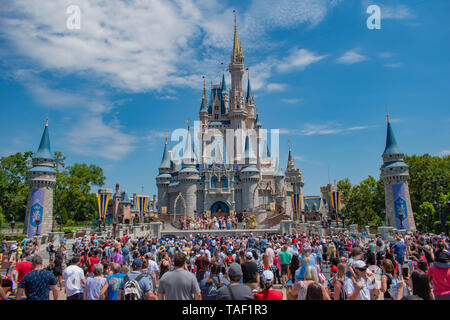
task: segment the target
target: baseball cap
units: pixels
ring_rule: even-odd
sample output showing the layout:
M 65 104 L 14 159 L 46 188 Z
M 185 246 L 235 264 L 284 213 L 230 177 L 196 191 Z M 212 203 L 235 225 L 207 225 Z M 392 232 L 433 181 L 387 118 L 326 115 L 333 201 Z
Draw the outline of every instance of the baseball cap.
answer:
M 353 266 L 356 268 L 361 269 L 367 269 L 367 267 L 364 261 L 360 260 L 356 260 L 358 261 L 354 262 Z
M 262 276 L 264 283 L 272 283 L 272 282 L 274 278 L 273 272 L 269 270 L 265 270 L 262 275 Z
M 241 266 L 237 263 L 232 263 L 228 271 L 228 273 L 230 277 L 242 276 L 242 270 Z
M 247 252 L 246 255 L 247 258 L 249 259 L 253 259 L 253 254 L 251 252 Z
M 337 266 L 332 266 L 332 268 L 330 270 L 331 273 L 336 273 L 337 271 Z

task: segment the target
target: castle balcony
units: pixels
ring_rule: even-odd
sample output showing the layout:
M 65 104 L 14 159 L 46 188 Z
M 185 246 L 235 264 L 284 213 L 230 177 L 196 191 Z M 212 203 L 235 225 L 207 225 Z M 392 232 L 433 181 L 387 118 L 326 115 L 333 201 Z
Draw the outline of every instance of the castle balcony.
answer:
M 232 191 L 227 188 L 210 188 L 212 189 L 208 189 L 208 194 L 213 195 L 218 195 L 223 194 L 230 195 Z

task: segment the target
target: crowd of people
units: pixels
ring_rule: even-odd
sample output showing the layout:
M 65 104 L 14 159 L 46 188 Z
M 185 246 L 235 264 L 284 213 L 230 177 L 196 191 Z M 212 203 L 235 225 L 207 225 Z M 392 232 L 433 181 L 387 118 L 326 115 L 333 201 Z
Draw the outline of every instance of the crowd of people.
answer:
M 239 221 L 237 217 L 229 215 L 228 217 L 224 216 L 217 217 L 199 216 L 195 218 L 191 217 L 187 217 L 179 220 L 179 224 L 182 230 L 226 230 L 237 229 Z
M 2 242 L 2 253 L 8 255 L 9 268 L 2 280 L 0 299 L 56 300 L 64 296 L 69 300 L 304 300 L 450 300 L 450 268 L 447 237 L 416 233 L 398 237 L 390 243 L 378 235 L 374 238 L 360 238 L 346 233 L 333 236 L 322 236 L 301 234 L 256 236 L 252 234 L 237 236 L 218 236 L 193 234 L 186 237 L 155 238 L 149 237 L 131 238 L 127 235 L 118 239 L 89 237 L 78 238 L 67 251 L 65 239 L 57 244 L 50 242 L 45 249 L 49 258 L 48 263 L 43 261 L 40 244 L 30 238 L 12 245 Z

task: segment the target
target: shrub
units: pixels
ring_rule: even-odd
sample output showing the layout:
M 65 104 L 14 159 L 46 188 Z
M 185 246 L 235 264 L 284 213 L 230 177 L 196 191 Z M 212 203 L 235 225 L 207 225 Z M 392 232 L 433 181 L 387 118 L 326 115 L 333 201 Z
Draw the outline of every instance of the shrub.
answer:
M 62 232 L 65 233 L 70 233 L 74 231 L 77 231 L 77 229 L 72 227 L 64 227 L 63 229 L 62 227 Z

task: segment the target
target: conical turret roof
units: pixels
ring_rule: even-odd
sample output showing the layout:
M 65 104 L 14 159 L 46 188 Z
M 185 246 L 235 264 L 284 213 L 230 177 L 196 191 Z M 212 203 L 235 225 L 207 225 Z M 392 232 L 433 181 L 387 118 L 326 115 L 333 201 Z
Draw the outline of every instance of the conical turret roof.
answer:
M 49 135 L 48 122 L 48 118 L 47 118 L 43 134 L 41 138 L 40 144 L 38 149 L 34 156 L 33 155 L 34 158 L 47 159 L 53 159 L 53 156 L 51 151 Z
M 387 118 L 387 129 L 386 144 L 385 149 L 383 153 L 383 157 L 384 155 L 397 154 L 401 154 L 401 152 L 397 144 L 392 127 L 389 121 L 389 118 Z

